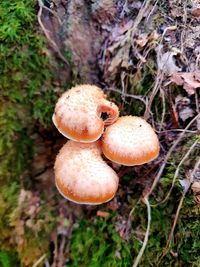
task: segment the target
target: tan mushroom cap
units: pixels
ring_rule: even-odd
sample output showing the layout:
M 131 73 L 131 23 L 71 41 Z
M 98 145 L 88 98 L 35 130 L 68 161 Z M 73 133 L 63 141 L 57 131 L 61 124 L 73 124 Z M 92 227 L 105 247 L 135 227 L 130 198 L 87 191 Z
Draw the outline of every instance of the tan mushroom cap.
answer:
M 128 166 L 140 165 L 151 161 L 157 157 L 159 153 L 160 147 L 158 138 L 151 126 L 143 119 L 139 117 L 131 116 L 125 116 L 119 118 L 116 122 L 108 127 L 105 131 L 102 138 L 102 150 L 105 156 L 112 161 L 121 164 Z
M 76 203 L 83 204 L 93 204 L 91 205 L 100 204 L 106 202 L 113 198 L 116 192 L 118 187 L 119 179 L 117 175 L 112 168 L 107 165 L 103 160 L 101 156 L 101 152 L 100 147 L 98 142 L 90 143 L 79 143 L 72 141 L 68 141 L 61 149 L 56 159 L 54 168 L 55 174 L 56 185 L 60 193 L 66 198 Z
M 53 121 L 58 130 L 66 137 L 72 140 L 79 142 L 93 142 L 99 139 L 102 134 L 104 130 L 104 125 L 109 125 L 117 120 L 119 113 L 118 107 L 113 103 L 105 99 L 106 97 L 101 89 L 95 86 L 91 85 L 79 85 L 71 89 L 63 94 L 58 100 L 53 117 Z M 102 111 L 108 114 L 108 118 L 104 122 L 101 116 Z

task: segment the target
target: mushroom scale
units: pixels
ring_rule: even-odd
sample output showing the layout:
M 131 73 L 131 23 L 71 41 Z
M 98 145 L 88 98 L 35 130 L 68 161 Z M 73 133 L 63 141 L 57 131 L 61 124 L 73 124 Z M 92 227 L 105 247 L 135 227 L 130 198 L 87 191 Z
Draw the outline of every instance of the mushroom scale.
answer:
M 113 103 L 105 99 L 106 96 L 101 89 L 96 86 L 90 85 L 80 85 L 70 89 L 70 90 L 64 93 L 58 100 L 53 117 L 53 121 L 55 125 L 61 134 L 70 139 L 79 142 L 87 142 L 85 143 L 93 142 L 99 139 L 102 134 L 104 130 L 104 125 L 110 124 L 117 120 L 119 113 L 118 107 Z M 104 122 L 101 118 L 102 111 L 108 113 L 108 119 Z
M 112 199 L 116 192 L 118 187 L 119 179 L 117 175 L 112 168 L 107 165 L 103 160 L 101 156 L 101 152 L 100 147 L 98 142 L 90 143 L 80 143 L 72 141 L 68 141 L 61 149 L 58 155 L 57 155 L 54 168 L 55 174 L 56 185 L 60 193 L 66 198 L 76 203 L 83 204 L 88 204 L 92 205 L 99 204 L 106 202 Z
M 145 120 L 139 117 L 133 116 L 124 116 L 119 118 L 116 122 L 108 127 L 105 131 L 102 138 L 102 150 L 104 155 L 109 159 L 114 162 L 128 166 L 141 165 L 150 161 L 154 159 L 159 156 L 160 147 L 158 138 L 153 129 Z

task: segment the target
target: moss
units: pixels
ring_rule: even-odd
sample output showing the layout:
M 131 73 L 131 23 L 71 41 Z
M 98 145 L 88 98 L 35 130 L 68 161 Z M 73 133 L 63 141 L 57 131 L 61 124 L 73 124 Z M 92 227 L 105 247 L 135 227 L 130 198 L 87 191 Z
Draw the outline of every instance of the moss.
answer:
M 28 181 L 30 178 L 28 168 L 32 155 L 33 142 L 31 135 L 36 124 L 40 124 L 43 127 L 48 127 L 51 123 L 51 118 L 56 97 L 52 84 L 55 78 L 52 68 L 51 59 L 45 49 L 45 40 L 40 33 L 36 30 L 37 24 L 36 9 L 37 1 L 33 0 L 18 0 L 14 1 L 4 0 L 0 0 L 0 81 L 1 79 L 0 88 L 1 97 L 0 104 L 0 155 L 1 159 L 0 168 L 0 183 L 1 187 L 0 204 L 0 251 L 0 265 L 6 266 L 18 266 L 7 259 L 9 254 L 18 249 L 17 246 L 18 241 L 13 238 L 16 234 L 17 228 L 17 223 L 22 219 L 18 209 L 18 204 L 19 190 L 23 182 L 24 170 Z M 33 263 L 42 252 L 38 247 L 48 250 L 48 241 L 47 236 L 52 230 L 52 226 L 56 220 L 52 215 L 48 221 L 49 227 L 41 225 L 44 220 L 43 216 L 48 217 L 46 207 L 41 209 L 37 219 L 41 224 L 40 233 L 44 232 L 44 239 L 33 238 L 34 233 L 28 234 L 29 231 L 25 228 L 25 232 L 24 241 L 27 245 L 20 251 L 18 247 L 20 262 L 25 263 L 29 257 L 29 265 Z M 31 248 L 38 253 L 29 252 Z
M 66 266 L 89 266 L 93 267 L 102 266 L 131 266 L 141 247 L 147 224 L 147 213 L 145 204 L 137 204 L 132 217 L 131 228 L 127 222 L 128 217 L 127 208 L 128 200 L 123 205 L 124 197 L 118 194 L 118 200 L 122 207 L 117 210 L 117 214 L 112 214 L 108 219 L 89 217 L 85 215 L 84 219 L 78 222 L 72 234 L 70 245 L 70 259 Z M 200 258 L 199 254 L 200 238 L 199 220 L 200 208 L 189 191 L 185 199 L 181 209 L 170 248 L 167 254 L 159 264 L 159 261 L 164 251 L 172 226 L 177 208 L 182 195 L 182 188 L 177 178 L 172 194 L 167 201 L 162 204 L 152 206 L 152 218 L 149 239 L 144 255 L 139 266 L 143 267 L 150 266 L 164 266 L 168 267 L 181 266 L 199 266 Z M 166 168 L 154 194 L 150 199 L 151 204 L 155 204 L 164 199 L 170 187 L 178 163 L 194 141 L 192 137 L 192 140 L 188 139 L 185 143 L 181 144 L 169 160 Z M 198 155 L 198 148 L 191 153 L 189 161 L 185 162 L 180 169 L 180 174 L 178 178 L 184 178 L 188 170 L 192 168 Z M 131 183 L 132 175 L 127 174 L 121 178 L 120 187 L 121 189 Z M 129 240 L 125 241 L 119 234 L 115 226 L 121 224 L 123 231 L 128 231 Z M 136 192 L 132 194 L 132 199 L 129 198 L 129 206 L 128 210 L 130 211 L 137 201 L 139 188 L 138 187 Z M 122 220 L 126 222 L 125 227 L 122 223 Z M 118 254 L 122 258 L 117 258 Z
M 74 230 L 72 236 L 71 240 L 70 253 L 70 260 L 67 264 L 67 266 L 75 267 L 82 266 L 95 267 L 99 266 L 112 267 L 127 267 L 131 265 L 132 259 L 131 252 L 131 248 L 128 243 L 121 239 L 119 235 L 116 231 L 115 227 L 113 223 L 114 221 L 110 218 L 106 220 L 102 218 L 96 218 L 93 222 L 90 220 L 83 220 L 79 221 Z
M 19 266 L 19 262 L 17 256 L 17 254 L 15 252 L 11 251 L 0 251 L 0 266 L 5 267 L 10 267 L 17 266 L 15 267 Z

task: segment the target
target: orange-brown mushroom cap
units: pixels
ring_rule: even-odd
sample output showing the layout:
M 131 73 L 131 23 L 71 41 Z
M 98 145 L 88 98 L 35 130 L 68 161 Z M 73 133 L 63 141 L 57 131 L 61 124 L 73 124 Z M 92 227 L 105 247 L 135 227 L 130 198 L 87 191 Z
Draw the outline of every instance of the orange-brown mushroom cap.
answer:
M 105 156 L 112 161 L 121 164 L 128 166 L 140 165 L 151 161 L 157 157 L 159 153 L 160 147 L 158 138 L 153 129 L 145 120 L 139 117 L 131 116 L 125 116 L 119 118 L 116 122 L 108 127 L 105 131 L 102 138 L 102 150 Z
M 102 134 L 104 130 L 104 125 L 108 125 L 116 121 L 119 115 L 119 111 L 117 106 L 113 103 L 105 99 L 106 97 L 101 89 L 95 86 L 91 85 L 80 85 L 71 89 L 63 94 L 58 100 L 53 117 L 53 121 L 58 130 L 66 137 L 72 140 L 79 142 L 93 142 L 99 139 Z M 106 112 L 108 115 L 108 119 L 104 121 L 101 117 L 101 112 Z
M 112 168 L 107 165 L 103 160 L 101 156 L 101 151 L 98 142 L 90 143 L 79 143 L 72 141 L 68 141 L 62 148 L 57 156 L 54 167 L 55 173 L 55 177 L 56 185 L 60 193 L 66 198 L 76 203 L 83 204 L 100 204 L 108 201 L 113 198 L 116 192 L 118 187 L 119 179 L 117 175 Z

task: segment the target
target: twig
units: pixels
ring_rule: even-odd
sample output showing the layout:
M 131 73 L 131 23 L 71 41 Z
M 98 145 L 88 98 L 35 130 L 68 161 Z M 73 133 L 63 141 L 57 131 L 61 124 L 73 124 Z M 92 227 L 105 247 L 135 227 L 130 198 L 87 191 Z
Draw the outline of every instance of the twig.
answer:
M 47 30 L 42 22 L 41 17 L 42 17 L 42 13 L 44 6 L 44 5 L 41 0 L 38 0 L 39 6 L 38 16 L 37 14 L 39 24 L 43 31 L 45 35 L 51 46 L 58 55 L 60 59 L 64 62 L 69 66 L 69 64 L 65 57 L 62 54 L 59 49 L 57 45 L 54 41 L 50 36 L 49 31 Z
M 186 7 L 188 3 L 188 1 L 186 1 L 188 0 L 184 1 L 184 3 L 183 10 L 184 8 L 183 23 L 184 21 L 183 30 L 181 32 L 181 47 L 180 51 L 181 49 L 181 54 L 183 54 L 184 50 L 185 41 L 183 41 L 187 39 L 185 35 L 186 33 L 185 29 L 187 28 L 188 30 L 187 21 L 187 17 L 188 19 L 187 13 L 187 9 Z
M 156 129 L 156 133 L 161 134 L 167 132 L 181 132 L 185 131 L 185 133 L 196 133 L 199 131 L 197 130 L 193 130 L 195 131 L 191 130 L 180 129 L 176 128 L 178 129 L 173 129 L 167 130 L 157 131 Z
M 148 100 L 148 105 L 146 109 L 144 114 L 144 118 L 147 120 L 149 116 L 150 112 L 152 115 L 151 108 L 152 104 L 155 97 L 158 91 L 160 86 L 162 83 L 164 75 L 160 70 L 159 68 L 156 75 L 156 79 L 155 84 L 152 90 L 149 101 Z
M 162 115 L 160 124 L 159 129 L 160 132 L 163 127 L 164 120 L 166 112 L 166 108 L 165 97 L 163 89 L 161 87 L 160 92 L 162 100 L 163 109 L 162 110 Z
M 166 196 L 167 197 L 163 198 L 165 199 L 155 205 L 151 205 L 154 206 L 156 206 L 160 204 L 163 204 L 169 197 L 175 184 L 177 178 L 180 170 L 181 165 L 182 165 L 189 156 L 190 155 L 192 151 L 195 147 L 199 141 L 197 140 L 196 140 L 184 156 L 180 162 L 177 167 L 173 178 L 171 187 Z
M 57 18 L 60 25 L 62 25 L 61 19 L 60 18 L 56 12 L 55 12 L 51 9 L 44 5 L 43 1 L 42 0 L 38 0 L 39 7 L 40 5 L 41 7 L 49 12 Z
M 153 13 L 157 4 L 159 0 L 156 0 L 156 1 L 153 6 L 153 7 L 148 15 L 146 19 L 146 25 L 148 25 L 148 21 L 150 17 Z
M 131 219 L 131 217 L 133 214 L 135 210 L 137 205 L 140 201 L 140 199 L 139 199 L 131 210 L 129 214 L 129 219 Z
M 145 205 L 146 203 L 147 209 L 147 214 L 148 218 L 147 227 L 144 240 L 143 244 L 140 250 L 132 267 L 137 267 L 143 255 L 145 249 L 148 242 L 149 232 L 150 232 L 151 218 L 151 208 L 147 197 L 145 197 L 143 198 Z
M 138 27 L 138 26 L 142 20 L 147 9 L 151 2 L 151 0 L 147 0 L 145 1 L 144 1 L 143 5 L 140 10 L 135 20 L 133 25 L 129 31 L 128 30 L 127 38 L 129 42 L 131 39 L 134 35 Z
M 43 255 L 36 261 L 32 267 L 36 267 L 46 258 L 46 254 Z
M 129 97 L 134 99 L 139 100 L 146 106 L 147 103 L 146 102 L 143 98 L 142 96 L 136 95 L 128 94 L 116 89 L 112 88 L 108 88 L 107 90 L 108 90 L 119 93 L 120 94 L 126 97 Z
M 178 206 L 175 217 L 173 223 L 172 228 L 169 235 L 166 246 L 162 255 L 159 261 L 158 266 L 167 253 L 171 244 L 171 243 L 173 236 L 174 232 L 177 222 L 184 199 L 187 192 L 190 187 L 190 186 L 193 181 L 193 179 L 194 175 L 200 164 L 200 158 L 199 158 L 196 163 L 191 174 L 190 173 L 189 181 L 189 185 L 183 193 Z
M 169 150 L 165 158 L 163 163 L 160 168 L 158 173 L 155 178 L 151 188 L 149 192 L 148 191 L 148 195 L 151 195 L 159 180 L 167 163 L 168 159 L 170 158 L 171 154 L 174 150 L 178 144 L 182 139 L 185 134 L 185 133 L 188 129 L 200 116 L 200 114 L 197 114 L 190 122 L 186 127 L 184 130 L 173 144 L 171 148 Z

